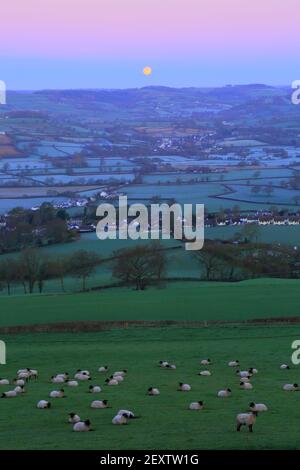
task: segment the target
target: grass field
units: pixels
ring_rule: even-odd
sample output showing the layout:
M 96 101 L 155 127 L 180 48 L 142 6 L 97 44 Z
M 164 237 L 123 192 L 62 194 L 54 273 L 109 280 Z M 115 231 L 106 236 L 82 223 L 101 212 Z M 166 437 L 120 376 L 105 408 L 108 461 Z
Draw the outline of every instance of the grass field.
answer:
M 223 321 L 232 320 L 237 321 L 250 319 L 295 316 L 299 315 L 300 291 L 300 280 L 262 279 L 237 283 L 173 282 L 161 289 L 153 288 L 140 292 L 125 288 L 113 288 L 92 293 L 49 295 L 25 295 L 0 297 L 0 327 L 7 326 L 63 322 L 117 320 L 173 320 L 192 321 L 219 320 Z
M 7 366 L 1 366 L 1 377 L 14 378 L 17 369 L 27 367 L 38 368 L 40 373 L 38 381 L 28 385 L 26 394 L 15 399 L 0 401 L 0 449 L 175 449 L 300 449 L 300 411 L 298 394 L 282 392 L 281 388 L 284 383 L 300 382 L 300 369 L 293 365 L 291 370 L 281 371 L 279 365 L 290 360 L 291 342 L 300 337 L 300 327 L 220 327 L 197 329 L 172 328 L 115 330 L 98 333 L 64 334 L 40 334 L 3 337 L 7 344 Z M 95 396 L 87 393 L 88 383 L 81 383 L 78 388 L 66 388 L 66 399 L 52 400 L 52 410 L 39 410 L 35 408 L 38 400 L 47 398 L 50 391 L 58 387 L 49 382 L 51 375 L 67 371 L 73 375 L 78 368 L 88 368 L 92 374 L 92 384 L 103 385 L 105 377 L 97 372 L 98 366 L 108 364 L 112 371 L 128 368 L 127 378 L 117 387 L 103 387 L 103 391 Z M 265 403 L 270 410 L 258 417 L 253 434 L 243 429 L 241 433 L 235 432 L 235 417 L 237 413 L 246 411 L 250 401 Z M 257 367 L 260 372 L 252 379 L 253 391 L 239 390 L 239 382 L 233 370 L 227 366 L 227 361 L 239 358 L 242 368 Z M 83 419 L 90 418 L 95 429 L 92 433 L 73 433 L 65 420 L 68 412 L 77 412 Z M 110 421 L 120 408 L 133 410 L 141 418 L 130 422 L 128 426 L 113 426 Z M 211 377 L 200 377 L 195 374 L 200 371 L 199 360 L 209 356 L 213 361 Z M 96 398 L 109 400 L 112 408 L 104 410 L 91 410 L 88 405 Z M 178 370 L 170 371 L 161 369 L 156 365 L 160 359 L 174 361 Z M 186 409 L 191 401 L 205 400 L 205 409 L 201 411 L 191 411 Z M 232 397 L 225 399 L 217 399 L 216 392 L 226 386 L 232 389 Z M 179 380 L 191 384 L 192 392 L 182 393 L 176 391 Z M 162 393 L 157 397 L 145 396 L 149 386 L 157 386 Z M 10 386 L 2 386 L 1 391 L 9 390 Z

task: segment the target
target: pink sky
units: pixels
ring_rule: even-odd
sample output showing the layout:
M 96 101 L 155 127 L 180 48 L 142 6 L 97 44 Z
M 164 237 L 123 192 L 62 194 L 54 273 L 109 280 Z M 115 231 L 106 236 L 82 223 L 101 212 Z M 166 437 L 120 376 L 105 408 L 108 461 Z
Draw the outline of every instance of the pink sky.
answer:
M 0 50 L 2 79 L 4 75 L 14 86 L 28 86 L 45 83 L 42 73 L 52 76 L 51 84 L 62 85 L 62 81 L 55 82 L 56 77 L 63 78 L 63 84 L 80 86 L 80 81 L 74 81 L 85 69 L 86 77 L 82 81 L 82 86 L 115 86 L 144 84 L 130 79 L 143 65 L 152 65 L 154 73 L 146 83 L 163 84 L 200 84 L 203 73 L 202 84 L 216 83 L 215 76 L 219 76 L 219 82 L 263 81 L 286 83 L 298 78 L 298 46 L 300 42 L 299 16 L 300 10 L 300 0 L 4 0 L 1 5 Z M 91 80 L 95 76 L 103 77 L 105 73 L 107 77 L 101 81 Z M 72 69 L 73 81 L 68 79 Z M 18 81 L 22 75 L 22 85 Z

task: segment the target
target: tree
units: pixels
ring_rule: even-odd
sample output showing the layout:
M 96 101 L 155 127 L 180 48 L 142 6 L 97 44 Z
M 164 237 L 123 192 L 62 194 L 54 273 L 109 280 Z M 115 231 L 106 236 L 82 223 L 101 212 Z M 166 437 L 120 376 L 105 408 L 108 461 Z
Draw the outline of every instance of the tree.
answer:
M 43 258 L 39 252 L 35 249 L 25 249 L 21 254 L 19 258 L 19 265 L 20 279 L 25 285 L 28 284 L 28 289 L 29 293 L 33 293 L 34 287 L 36 283 L 40 278 L 41 266 L 44 263 Z
M 114 252 L 113 276 L 119 279 L 127 285 L 134 285 L 136 290 L 144 290 L 150 282 L 157 282 L 161 280 L 161 277 L 166 267 L 166 260 L 164 251 L 157 246 L 150 245 L 152 246 L 137 246 L 133 248 L 120 250 Z
M 0 281 L 2 281 L 6 286 L 7 290 L 7 294 L 10 295 L 11 293 L 11 288 L 12 284 L 16 281 L 17 277 L 17 273 L 16 264 L 15 260 L 10 258 L 11 259 L 5 259 L 1 261 L 0 268 Z
M 82 279 L 82 290 L 85 291 L 86 289 L 86 281 L 92 274 L 95 270 L 96 265 L 100 263 L 100 257 L 95 253 L 90 251 L 82 250 L 78 250 L 72 254 L 69 260 L 69 272 L 74 276 Z
M 220 251 L 215 243 L 211 242 L 207 242 L 201 251 L 195 251 L 194 255 L 196 259 L 200 265 L 201 269 L 201 277 L 208 281 L 216 278 L 217 276 L 224 267 L 224 261 L 220 255 Z
M 255 223 L 250 223 L 252 224 L 248 224 L 244 225 L 240 233 L 240 239 L 244 241 L 246 243 L 250 243 L 257 242 L 260 236 L 260 230 L 259 226 Z

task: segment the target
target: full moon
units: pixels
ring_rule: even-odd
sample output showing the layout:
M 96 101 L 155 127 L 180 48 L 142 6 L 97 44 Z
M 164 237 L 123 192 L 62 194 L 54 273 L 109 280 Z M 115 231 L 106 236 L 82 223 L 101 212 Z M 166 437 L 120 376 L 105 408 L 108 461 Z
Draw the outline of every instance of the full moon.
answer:
M 152 71 L 152 68 L 149 66 L 147 66 L 143 68 L 143 74 L 147 76 L 151 75 Z

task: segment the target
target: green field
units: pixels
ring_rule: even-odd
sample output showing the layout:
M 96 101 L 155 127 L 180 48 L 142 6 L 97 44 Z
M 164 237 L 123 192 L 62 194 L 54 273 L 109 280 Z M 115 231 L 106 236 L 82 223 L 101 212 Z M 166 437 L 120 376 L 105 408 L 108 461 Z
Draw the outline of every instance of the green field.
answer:
M 1 366 L 1 376 L 13 379 L 17 369 L 27 367 L 38 368 L 40 373 L 39 381 L 28 384 L 26 394 L 14 399 L 0 400 L 0 449 L 6 449 L 175 449 L 300 449 L 300 421 L 299 394 L 282 392 L 281 388 L 284 383 L 300 382 L 300 369 L 295 366 L 290 370 L 283 371 L 278 368 L 281 363 L 290 361 L 291 342 L 300 337 L 300 327 L 274 327 L 220 327 L 197 329 L 172 328 L 115 330 L 98 333 L 31 335 L 7 336 L 7 366 Z M 108 363 L 111 371 L 128 368 L 127 378 L 117 387 L 103 387 L 102 394 L 92 395 L 87 393 L 88 386 L 86 382 L 75 388 L 65 387 L 67 398 L 52 400 L 52 410 L 39 410 L 35 408 L 38 400 L 47 398 L 50 391 L 59 388 L 49 382 L 51 375 L 67 371 L 73 375 L 78 368 L 88 368 L 92 374 L 92 384 L 103 385 L 105 377 L 97 372 L 98 366 Z M 258 417 L 253 434 L 243 429 L 241 433 L 235 432 L 235 417 L 237 413 L 246 411 L 250 401 L 266 404 L 270 410 Z M 232 369 L 227 366 L 228 361 L 237 358 L 241 361 L 242 368 L 257 367 L 259 372 L 252 380 L 253 391 L 239 390 L 239 381 Z M 68 412 L 77 412 L 83 419 L 90 418 L 96 432 L 86 433 L 72 433 L 71 428 L 65 421 Z M 113 426 L 110 421 L 120 408 L 133 410 L 141 418 L 130 422 L 128 426 Z M 200 371 L 199 360 L 208 356 L 213 360 L 211 377 L 200 377 L 195 374 Z M 93 410 L 89 408 L 90 401 L 97 399 L 109 399 L 112 408 L 104 410 Z M 162 358 L 176 363 L 177 371 L 162 370 L 156 365 Z M 190 402 L 204 399 L 205 409 L 201 411 L 191 411 L 187 409 Z M 217 391 L 226 387 L 232 388 L 232 397 L 225 399 L 216 398 Z M 179 380 L 192 385 L 192 392 L 185 393 L 176 391 Z M 157 397 L 145 396 L 149 386 L 159 387 L 161 394 Z M 1 386 L 2 391 L 9 390 L 10 386 Z
M 298 316 L 300 300 L 300 280 L 261 279 L 236 283 L 176 282 L 168 284 L 166 288 L 150 288 L 145 291 L 137 292 L 131 289 L 123 288 L 111 288 L 92 293 L 48 295 L 23 295 L 0 298 L 0 327 L 27 324 L 38 324 L 58 322 L 132 320 L 154 321 L 165 320 L 197 321 L 212 320 L 226 321 L 231 320 L 237 321 L 260 318 Z

